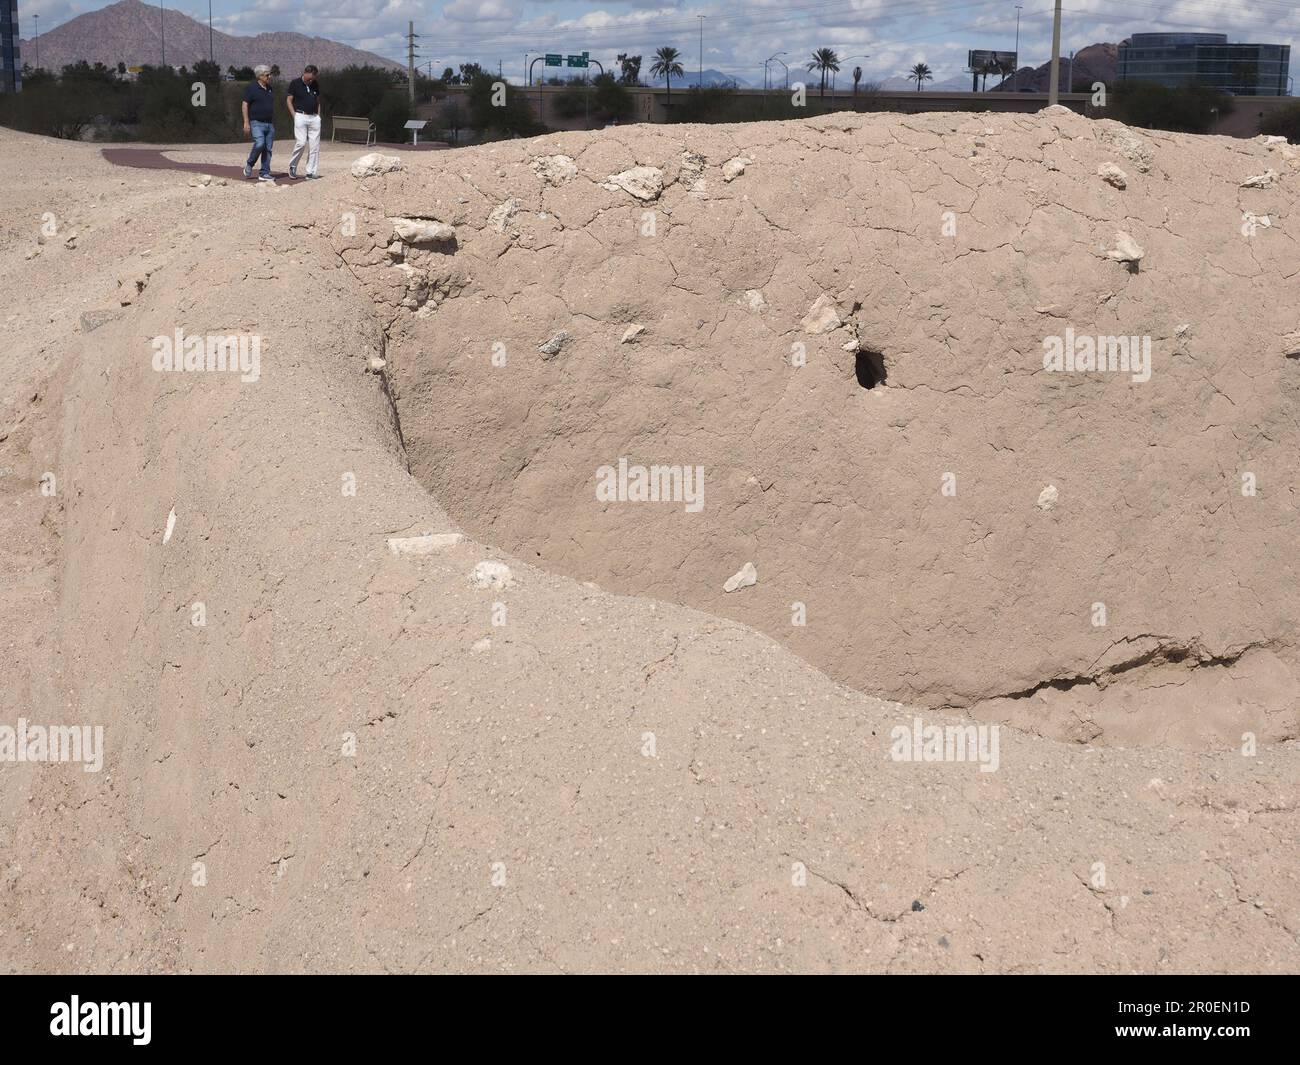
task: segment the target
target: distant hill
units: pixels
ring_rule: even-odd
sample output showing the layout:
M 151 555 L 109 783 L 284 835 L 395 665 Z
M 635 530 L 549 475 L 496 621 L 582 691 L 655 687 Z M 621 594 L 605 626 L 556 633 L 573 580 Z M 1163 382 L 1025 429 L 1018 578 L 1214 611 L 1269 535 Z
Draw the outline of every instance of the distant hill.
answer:
M 673 88 L 694 86 L 701 83 L 706 87 L 711 85 L 728 86 L 734 85 L 741 88 L 751 87 L 751 83 L 744 78 L 706 67 L 702 73 L 696 68 L 686 70 L 683 76 L 673 76 L 671 83 Z M 648 69 L 654 57 L 648 57 L 643 64 L 641 80 L 649 86 L 660 87 L 665 85 L 664 79 L 655 79 L 649 76 Z M 783 73 L 774 65 L 775 69 L 784 77 Z
M 40 36 L 39 55 L 41 67 L 56 73 L 64 66 L 82 60 L 110 65 L 160 65 L 164 60 L 169 66 L 192 66 L 195 61 L 209 57 L 209 27 L 179 11 L 164 10 L 137 0 L 121 0 L 102 9 L 77 16 Z M 363 50 L 323 38 L 288 32 L 265 33 L 254 36 L 232 36 L 217 31 L 212 34 L 213 58 L 223 70 L 229 66 L 278 65 L 284 74 L 297 73 L 309 62 L 324 68 L 338 68 L 351 64 L 369 64 L 404 70 L 400 64 Z M 31 64 L 36 57 L 36 47 L 23 39 L 20 50 L 24 61 Z
M 969 76 L 962 75 L 939 81 L 927 81 L 921 91 L 925 92 L 944 91 L 971 91 L 971 81 Z M 884 79 L 879 86 L 884 91 L 916 91 L 915 82 L 907 80 L 905 76 L 897 76 Z
M 1073 61 L 1073 73 L 1071 77 L 1071 62 L 1068 56 L 1061 56 L 1059 83 L 1061 91 L 1090 91 L 1094 82 L 1101 82 L 1109 87 L 1114 84 L 1117 64 L 1118 45 L 1113 43 L 1096 43 L 1076 52 Z M 1048 91 L 1050 79 L 1050 61 L 1036 68 L 1023 67 L 995 89 L 990 78 L 989 91 L 1018 91 L 1023 90 Z M 1073 83 L 1074 89 L 1070 89 L 1068 83 Z

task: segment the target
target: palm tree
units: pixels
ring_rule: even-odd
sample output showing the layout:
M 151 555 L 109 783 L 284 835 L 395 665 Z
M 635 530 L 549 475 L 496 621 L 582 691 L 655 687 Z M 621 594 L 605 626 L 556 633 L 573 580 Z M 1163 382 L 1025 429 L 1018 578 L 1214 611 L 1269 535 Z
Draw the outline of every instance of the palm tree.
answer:
M 649 69 L 653 78 L 664 78 L 667 84 L 667 95 L 669 102 L 671 97 L 671 77 L 675 75 L 681 77 L 685 75 L 680 59 L 680 54 L 677 49 L 669 46 L 659 47 L 655 54 L 655 60 Z
M 840 68 L 838 55 L 831 48 L 820 48 L 813 53 L 811 61 L 807 63 L 806 69 L 810 71 L 819 70 L 821 75 L 820 88 L 820 96 L 824 99 L 826 77 L 828 72 L 838 72 Z
M 933 80 L 933 74 L 928 65 L 923 62 L 918 62 L 911 70 L 907 76 L 907 80 L 915 80 L 918 93 L 924 81 Z

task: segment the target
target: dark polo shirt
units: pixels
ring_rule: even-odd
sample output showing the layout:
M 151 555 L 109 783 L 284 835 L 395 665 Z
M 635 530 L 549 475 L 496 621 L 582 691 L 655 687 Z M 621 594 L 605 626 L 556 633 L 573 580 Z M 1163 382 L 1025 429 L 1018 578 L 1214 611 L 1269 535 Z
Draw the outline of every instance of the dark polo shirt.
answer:
M 272 122 L 274 118 L 274 108 L 275 94 L 273 88 L 269 84 L 265 89 L 255 80 L 244 91 L 243 100 L 248 103 L 250 121 Z
M 314 80 L 309 85 L 300 76 L 289 83 L 288 94 L 292 99 L 295 112 L 307 114 L 317 114 L 319 107 L 319 79 Z

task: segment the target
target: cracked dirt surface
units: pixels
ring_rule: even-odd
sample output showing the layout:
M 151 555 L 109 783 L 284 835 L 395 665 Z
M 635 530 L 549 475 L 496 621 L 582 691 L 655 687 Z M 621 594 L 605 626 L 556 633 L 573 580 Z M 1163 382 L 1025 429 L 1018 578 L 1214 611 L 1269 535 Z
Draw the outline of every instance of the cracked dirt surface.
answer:
M 1130 130 L 1063 111 L 1052 115 L 851 116 L 737 127 L 633 128 L 500 144 L 367 182 L 358 232 L 332 242 L 387 317 L 389 371 L 414 473 L 472 533 L 556 572 L 726 615 L 766 632 L 845 684 L 914 704 L 955 708 L 1078 742 L 1236 745 L 1247 730 L 1273 743 L 1300 735 L 1300 584 L 1295 571 L 1300 382 L 1287 337 L 1300 327 L 1295 151 L 1283 145 Z M 596 470 L 619 461 L 704 468 L 704 508 L 597 501 Z M 1150 337 L 1152 374 L 1045 372 L 1044 339 L 1074 335 Z M 393 218 L 415 215 L 455 227 L 453 246 L 392 246 Z M 887 380 L 866 391 L 855 380 L 855 352 L 879 352 Z M 748 560 L 758 568 L 758 586 L 726 595 L 723 581 Z M 1144 252 L 1134 269 L 1107 257 L 1121 231 Z M 1270 166 L 1284 173 L 1268 190 L 1239 185 Z M 607 176 L 661 174 L 634 194 Z M 1120 168 L 1124 190 L 1102 178 Z M 1243 233 L 1246 215 L 1269 222 Z
M 550 240 L 572 252 L 618 242 L 628 193 L 549 185 L 549 207 L 512 182 L 488 183 L 506 158 L 568 154 L 598 176 L 682 157 L 658 131 L 621 131 L 408 159 L 403 173 L 358 182 L 334 166 L 308 197 L 234 188 L 192 189 L 159 172 L 125 185 L 89 148 L 0 133 L 25 166 L 1 174 L 5 324 L 0 628 L 16 682 L 4 685 L 4 717 L 104 724 L 108 744 L 102 773 L 67 765 L 1 765 L 0 966 L 13 971 L 1295 971 L 1300 960 L 1300 887 L 1297 883 L 1297 742 L 1263 742 L 1253 758 L 1228 748 L 1086 746 L 1004 728 L 999 768 L 891 761 L 889 733 L 917 712 L 828 679 L 807 647 L 772 641 L 713 592 L 744 558 L 717 563 L 706 613 L 676 604 L 666 577 L 631 597 L 568 578 L 562 553 L 509 542 L 509 499 L 519 493 L 539 522 L 555 517 L 526 484 L 502 482 L 498 456 L 474 452 L 473 434 L 501 443 L 500 420 L 518 432 L 505 465 L 560 469 L 531 436 L 535 420 L 571 419 L 548 448 L 570 450 L 587 419 L 595 353 L 621 359 L 612 313 L 594 304 L 561 324 L 561 309 L 672 280 L 681 335 L 713 334 L 712 357 L 769 373 L 729 338 L 731 315 L 756 330 L 747 310 L 700 312 L 733 289 L 762 288 L 769 314 L 806 315 L 807 282 L 789 266 L 746 267 L 740 221 L 727 259 L 633 262 L 625 271 L 569 273 L 565 300 L 548 291 L 550 266 L 483 222 L 508 197 L 566 219 Z M 761 202 L 780 216 L 842 183 L 829 161 L 841 142 L 883 159 L 896 135 L 914 147 L 900 165 L 923 170 L 946 136 L 913 119 L 894 128 L 688 131 L 710 189 L 740 197 L 782 135 L 822 167 L 787 171 L 788 196 Z M 440 265 L 423 318 L 403 271 L 368 263 L 365 235 L 378 218 L 424 216 L 426 186 L 450 204 L 467 197 L 454 251 L 416 254 Z M 149 340 L 183 326 L 188 333 L 258 332 L 263 354 L 260 380 L 152 371 Z M 1247 636 L 1172 620 L 1087 661 L 1151 672 L 1223 656 Z M 620 399 L 690 460 L 690 441 L 645 405 L 656 390 L 686 389 L 699 349 L 680 340 L 661 370 L 620 368 L 658 381 Z M 881 336 L 890 371 L 882 403 L 907 402 L 914 449 L 945 381 L 914 368 Z M 473 513 L 457 478 L 434 473 L 435 427 L 416 425 L 434 402 L 453 407 L 464 438 L 449 453 L 492 505 Z M 857 395 L 831 402 L 830 352 L 810 337 L 807 371 L 827 378 L 798 402 L 835 440 Z M 465 380 L 492 351 L 486 321 L 501 329 L 519 380 L 471 406 Z M 1050 670 L 1016 670 L 1008 647 L 980 667 L 992 694 L 1022 691 Z M 1282 384 L 1268 402 L 1221 374 L 1243 408 L 1235 431 L 1288 410 Z M 391 552 L 386 538 L 456 531 L 452 510 L 467 537 L 419 558 Z M 1027 173 L 1060 137 L 1025 118 L 1012 152 Z M 1238 580 L 1249 582 L 1271 538 L 1242 512 Z M 905 528 L 870 526 L 868 544 L 932 543 L 937 514 Z M 80 226 L 73 249 L 56 240 L 27 260 L 44 210 Z M 1256 586 L 1256 640 L 1281 613 L 1292 588 Z M 477 587 L 468 577 L 487 558 L 510 565 L 507 587 Z M 573 337 L 541 371 L 529 360 L 559 327 Z M 915 651 L 909 668 L 919 695 L 928 671 L 953 667 Z M 491 288 L 490 261 L 518 270 L 518 291 Z M 729 183 L 710 170 L 742 152 L 754 161 Z M 1257 174 L 1257 144 L 1217 147 Z M 946 567 L 935 563 L 899 581 L 896 600 Z M 621 586 L 593 552 L 581 580 Z M 809 246 L 877 239 L 824 227 Z M 902 449 L 884 456 L 927 481 L 930 468 Z M 829 286 L 840 255 L 824 251 L 812 277 Z M 878 195 L 867 214 L 910 232 Z M 359 221 L 354 256 L 337 228 L 349 213 Z M 783 398 L 754 390 L 732 397 L 755 409 Z M 1055 576 L 1041 575 L 1031 592 L 1055 603 Z M 760 560 L 757 596 L 783 578 Z M 1022 488 L 1030 511 L 1042 485 L 1033 469 Z M 55 497 L 37 490 L 44 470 L 59 474 Z M 830 520 L 810 526 L 812 546 L 834 534 Z M 555 312 L 527 310 L 529 285 Z M 1002 429 L 1026 448 L 1024 419 Z M 707 516 L 727 488 L 710 480 Z M 1142 231 L 1153 271 L 1160 240 Z M 1159 143 L 1150 173 L 1173 165 Z M 565 401 L 542 374 L 569 379 Z M 903 323 L 905 286 L 887 317 Z M 1204 671 L 1239 669 L 1253 652 Z M 1283 513 L 1270 535 L 1294 537 Z M 647 345 L 670 329 L 654 318 Z M 1069 272 L 1043 282 L 1070 291 Z

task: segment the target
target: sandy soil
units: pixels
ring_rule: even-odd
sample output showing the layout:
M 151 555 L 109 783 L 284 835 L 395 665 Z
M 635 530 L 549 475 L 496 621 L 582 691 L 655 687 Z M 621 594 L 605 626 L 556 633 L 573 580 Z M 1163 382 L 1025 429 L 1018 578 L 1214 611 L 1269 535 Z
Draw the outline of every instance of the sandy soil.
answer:
M 612 305 L 555 304 L 551 286 L 578 283 L 569 265 L 519 252 L 549 220 L 558 252 L 587 236 L 591 253 L 651 207 L 689 212 L 693 191 L 723 231 L 761 195 L 743 182 L 788 183 L 786 210 L 818 209 L 805 171 L 762 156 L 795 136 L 809 158 L 848 140 L 868 153 L 916 136 L 913 155 L 968 157 L 967 135 L 882 116 L 876 126 L 605 131 L 403 158 L 403 171 L 358 180 L 345 169 L 360 151 L 325 148 L 322 182 L 286 189 L 191 185 L 187 173 L 114 169 L 93 148 L 0 132 L 4 154 L 23 163 L 0 172 L 3 347 L 0 351 L 0 640 L 12 669 L 0 692 L 0 723 L 103 725 L 104 765 L 0 763 L 0 966 L 9 971 L 631 971 L 1294 972 L 1300 962 L 1297 759 L 1284 671 L 1251 689 L 1269 728 L 1251 756 L 1215 731 L 1178 747 L 1152 729 L 1134 742 L 1072 743 L 1023 716 L 1001 728 L 997 767 L 892 759 L 893 729 L 972 722 L 936 701 L 879 698 L 899 686 L 847 674 L 736 603 L 781 576 L 759 556 L 759 584 L 722 599 L 721 584 L 746 557 L 700 553 L 710 593 L 700 600 L 655 573 L 682 544 L 649 506 L 626 519 L 654 532 L 643 583 L 612 561 L 611 534 L 571 492 L 505 485 L 497 471 L 503 416 L 535 401 L 547 417 L 514 419 L 525 456 L 554 479 L 568 462 L 588 484 L 607 449 L 580 442 L 598 351 L 618 352 L 629 309 L 662 339 L 673 314 L 746 291 L 698 219 L 686 297 L 631 306 L 659 261 L 650 245 L 613 246 L 627 269 L 586 273 Z M 1234 431 L 1253 423 L 1294 444 L 1294 363 L 1280 351 L 1293 299 L 1257 322 L 1257 285 L 1295 286 L 1296 271 L 1257 248 L 1235 270 L 1245 373 L 1268 376 L 1277 409 L 1247 400 Z M 186 334 L 259 337 L 259 376 L 154 371 L 152 338 Z M 1074 141 L 1051 116 L 1002 128 L 1007 157 L 1050 188 Z M 1192 298 L 1168 263 L 1188 225 L 1142 212 L 1150 301 Z M 1248 177 L 1272 165 L 1285 196 L 1270 207 L 1281 233 L 1293 218 L 1295 169 L 1270 146 L 1206 141 Z M 1278 666 L 1294 643 L 1294 585 L 1269 589 L 1241 567 Z M 1247 550 L 1277 558 L 1296 540 L 1293 480 L 1262 522 L 1239 513 Z M 799 327 L 814 285 L 793 275 L 767 305 L 806 332 L 810 352 L 831 335 Z M 1061 301 L 1105 275 L 1116 291 L 1133 275 L 1101 258 L 1052 282 Z M 392 247 L 394 217 L 453 225 L 456 242 Z M 635 164 L 659 168 L 666 187 L 649 201 L 601 183 Z M 473 373 L 503 335 L 519 372 L 476 394 Z M 720 349 L 758 375 L 772 348 L 720 333 Z M 1159 144 L 1161 182 L 1189 171 L 1193 143 Z M 390 538 L 459 532 L 419 555 L 393 553 Z M 574 343 L 545 358 L 537 351 L 566 313 Z M 1026 188 L 1000 176 L 987 225 Z M 655 388 L 687 389 L 664 344 Z M 567 521 L 579 540 L 571 554 L 538 547 Z M 898 575 L 901 612 L 934 567 Z M 925 378 L 895 353 L 886 388 Z M 1196 194 L 1207 205 L 1223 199 L 1216 162 Z M 722 179 L 730 147 L 752 154 L 744 175 Z M 1113 232 L 1115 204 L 1096 200 L 1090 224 Z M 229 161 L 225 147 L 185 148 L 186 159 Z M 574 400 L 568 425 L 552 417 L 565 381 Z M 919 657 L 917 676 L 945 675 L 952 663 Z M 1018 650 L 1006 650 L 1005 687 L 1019 684 Z M 513 197 L 518 221 L 495 225 L 490 214 Z M 701 174 L 681 175 L 682 152 L 704 156 Z M 507 282 L 533 297 L 496 307 Z M 1144 198 L 1134 160 L 1115 157 Z M 1044 512 L 1015 505 L 1022 525 Z M 1152 668 L 1188 667 L 1153 654 Z M 56 230 L 37 243 L 47 211 Z

